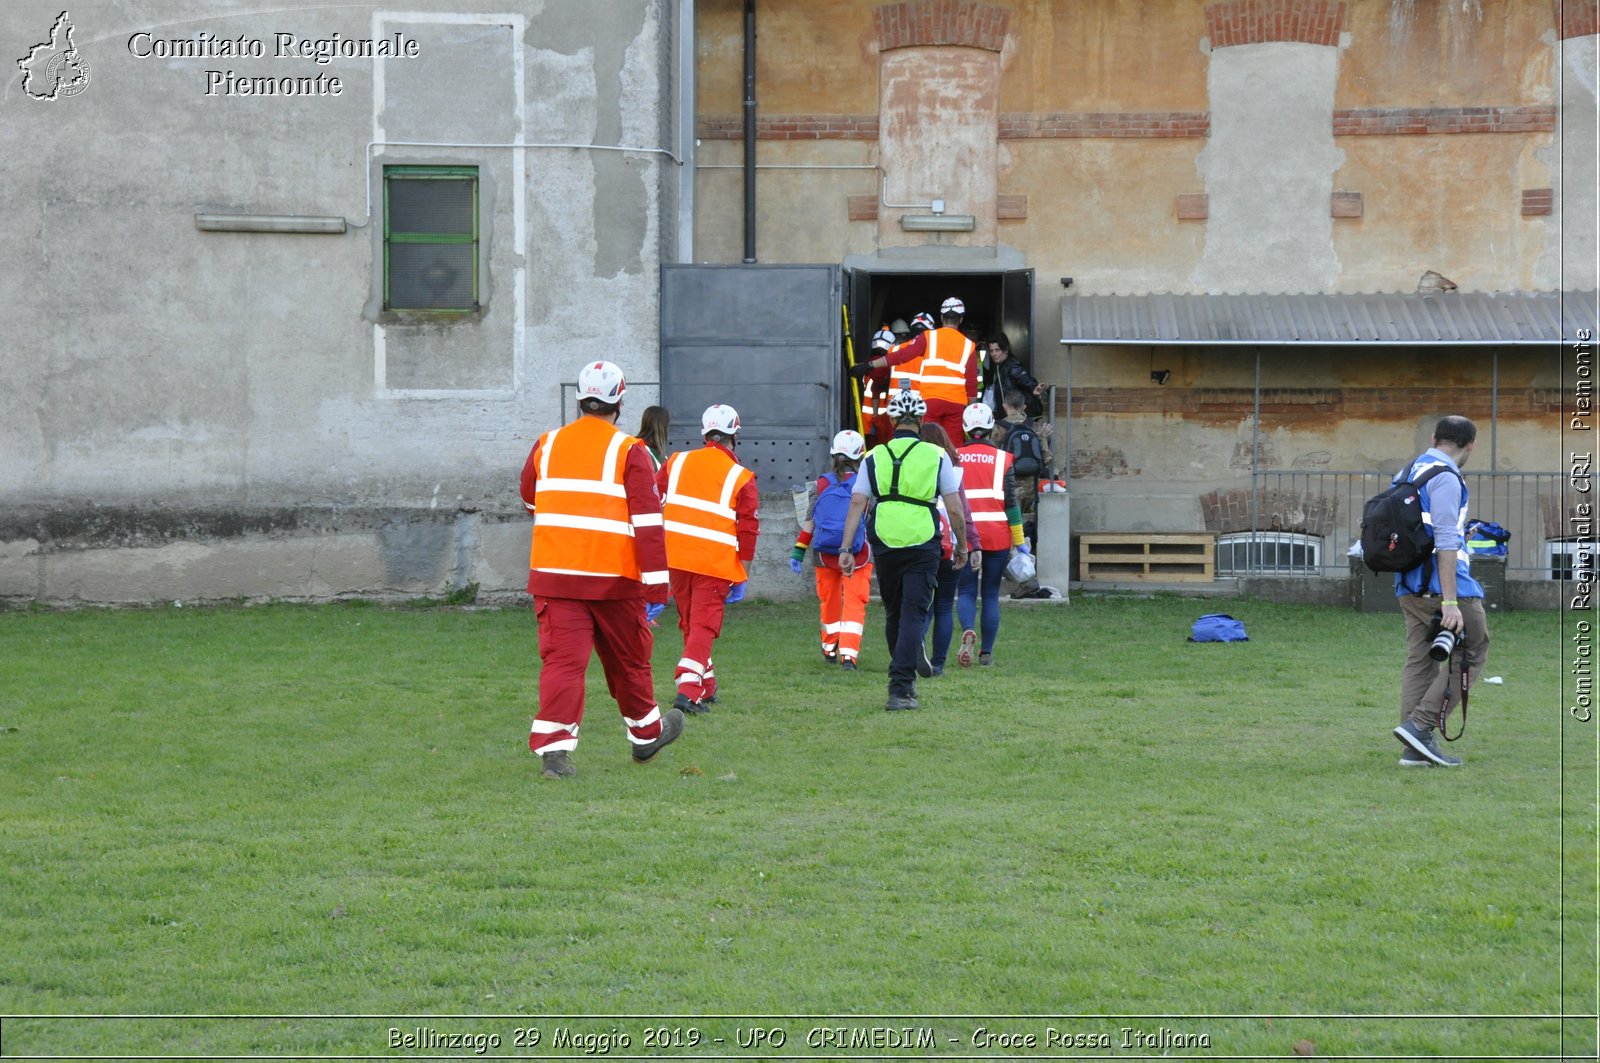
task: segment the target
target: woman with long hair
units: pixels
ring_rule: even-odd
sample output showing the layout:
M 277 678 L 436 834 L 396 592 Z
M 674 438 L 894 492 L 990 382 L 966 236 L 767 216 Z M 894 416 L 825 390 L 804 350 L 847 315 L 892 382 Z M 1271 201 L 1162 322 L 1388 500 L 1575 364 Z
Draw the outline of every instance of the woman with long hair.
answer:
M 645 408 L 641 416 L 637 437 L 644 442 L 657 470 L 661 467 L 667 456 L 668 444 L 669 415 L 665 406 L 653 405 Z
M 935 597 L 927 619 L 932 632 L 932 653 L 927 655 L 928 673 L 934 677 L 942 674 L 953 633 L 953 611 L 961 573 L 953 565 L 953 538 L 942 499 L 938 503 L 941 538 L 941 556 Z M 946 430 L 937 423 L 924 422 L 920 430 L 921 439 L 944 448 L 958 472 L 962 468 L 960 455 Z M 971 509 L 964 484 L 959 492 L 970 540 L 973 545 L 968 564 L 977 564 L 979 559 Z

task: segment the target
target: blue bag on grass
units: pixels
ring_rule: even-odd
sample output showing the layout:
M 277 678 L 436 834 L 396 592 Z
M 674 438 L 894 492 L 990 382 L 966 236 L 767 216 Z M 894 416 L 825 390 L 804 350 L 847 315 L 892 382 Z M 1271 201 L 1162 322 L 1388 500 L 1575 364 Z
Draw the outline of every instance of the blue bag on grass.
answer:
M 1248 641 L 1248 637 L 1243 623 L 1227 614 L 1205 614 L 1195 621 L 1189 642 L 1227 642 Z

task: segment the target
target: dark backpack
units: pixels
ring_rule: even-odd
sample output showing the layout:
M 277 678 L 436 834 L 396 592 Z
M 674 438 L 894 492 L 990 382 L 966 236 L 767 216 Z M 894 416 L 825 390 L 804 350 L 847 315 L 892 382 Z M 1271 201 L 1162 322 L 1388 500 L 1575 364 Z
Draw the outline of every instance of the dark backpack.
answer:
M 821 553 L 834 554 L 845 552 L 852 554 L 859 552 L 866 539 L 866 521 L 861 521 L 857 527 L 853 545 L 848 551 L 842 550 L 842 536 L 851 496 L 855 473 L 839 481 L 830 473 L 823 476 L 826 486 L 818 496 L 813 512 L 814 532 L 811 546 Z
M 1369 499 L 1364 506 L 1361 528 L 1362 557 L 1366 567 L 1374 573 L 1411 571 L 1429 561 L 1434 553 L 1433 538 L 1423 520 L 1423 508 L 1420 488 L 1439 473 L 1455 471 L 1443 465 L 1436 465 L 1414 480 L 1402 480 Z
M 1029 424 L 1024 422 L 1008 425 L 1004 448 L 1014 457 L 1013 470 L 1018 477 L 1037 477 L 1043 472 L 1043 453 L 1042 444 L 1038 435 Z

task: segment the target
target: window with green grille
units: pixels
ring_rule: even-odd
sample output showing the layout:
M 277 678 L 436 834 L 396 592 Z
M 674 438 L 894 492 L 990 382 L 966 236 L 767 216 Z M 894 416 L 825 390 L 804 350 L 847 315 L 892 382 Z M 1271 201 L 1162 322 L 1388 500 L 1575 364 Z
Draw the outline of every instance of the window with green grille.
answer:
M 473 312 L 479 309 L 478 266 L 479 217 L 478 206 L 478 171 L 476 167 L 394 166 L 384 167 L 384 310 Z

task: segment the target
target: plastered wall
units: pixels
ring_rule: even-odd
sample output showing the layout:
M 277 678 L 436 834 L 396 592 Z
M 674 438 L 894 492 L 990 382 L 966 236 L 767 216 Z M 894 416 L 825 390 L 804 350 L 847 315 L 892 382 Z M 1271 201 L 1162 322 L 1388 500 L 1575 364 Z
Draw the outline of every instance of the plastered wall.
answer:
M 515 488 L 531 440 L 563 418 L 561 385 L 589 358 L 612 358 L 637 382 L 632 417 L 653 399 L 663 215 L 676 167 L 667 155 L 669 4 L 653 2 L 431 0 L 372 6 L 232 0 L 87 0 L 70 5 L 71 39 L 90 74 L 81 91 L 47 100 L 30 97 L 13 62 L 0 71 L 0 138 L 9 148 L 0 186 L 0 317 L 6 324 L 0 367 L 0 594 L 68 600 L 439 592 L 470 583 L 513 589 L 524 585 L 527 526 Z M 422 318 L 382 310 L 382 166 L 400 163 L 479 167 L 480 311 Z M 324 216 L 346 221 L 343 234 L 199 232 L 196 213 Z M 62 6 L 17 0 L 0 7 L 0 34 L 9 60 L 50 37 Z M 277 53 L 278 33 L 312 41 L 410 39 L 415 54 L 313 59 Z M 338 78 L 341 91 L 268 96 L 210 92 L 210 69 L 248 78 Z M 212 54 L 152 54 L 152 43 L 208 41 Z M 263 55 L 217 54 L 217 41 L 259 42 Z M 131 557 L 95 562 L 88 551 L 118 546 Z M 140 535 L 154 513 L 172 517 L 161 534 Z M 249 543 L 237 562 L 215 555 Z M 589 150 L 585 145 L 633 146 L 632 152 Z
M 1590 289 L 1595 287 L 1595 39 L 1592 12 L 1557 26 L 1555 4 L 1490 0 L 1458 5 L 1386 0 L 1368 3 L 1039 0 L 973 5 L 826 0 L 801 11 L 758 2 L 758 155 L 764 165 L 757 202 L 761 261 L 865 261 L 915 240 L 883 221 L 899 216 L 872 198 L 874 174 L 806 164 L 882 165 L 890 188 L 980 187 L 933 150 L 903 154 L 903 111 L 885 113 L 883 84 L 902 89 L 918 50 L 992 61 L 997 85 L 971 88 L 972 107 L 992 94 L 996 102 L 993 248 L 1036 270 L 1034 371 L 1065 394 L 1069 354 L 1061 347 L 1059 301 L 1077 294 L 1164 292 L 1412 292 L 1430 270 L 1464 291 Z M 1496 405 L 1499 470 L 1555 469 L 1559 368 L 1552 357 L 1502 351 L 1497 395 L 1485 352 L 1269 353 L 1262 385 L 1280 396 L 1256 425 L 1250 413 L 1254 363 L 1220 351 L 1081 347 L 1070 353 L 1075 414 L 1070 445 L 1076 520 L 1084 527 L 1198 527 L 1200 495 L 1249 474 L 1250 439 L 1265 435 L 1269 467 L 1386 467 L 1411 451 L 1440 413 L 1464 412 L 1486 426 Z M 702 162 L 736 166 L 741 152 L 739 2 L 701 4 L 698 115 Z M 697 258 L 734 261 L 742 222 L 737 170 L 701 170 Z M 985 40 L 971 22 L 993 8 L 1004 23 L 1003 41 Z M 895 18 L 936 39 L 912 49 L 886 27 Z M 934 71 L 926 88 L 929 118 L 948 83 Z M 974 249 L 989 242 L 985 212 L 975 208 Z M 938 146 L 943 131 L 930 119 L 919 140 Z M 1412 402 L 1394 401 L 1401 386 L 1429 393 Z M 1155 369 L 1172 370 L 1165 386 L 1151 382 Z M 928 235 L 929 247 L 966 239 Z

